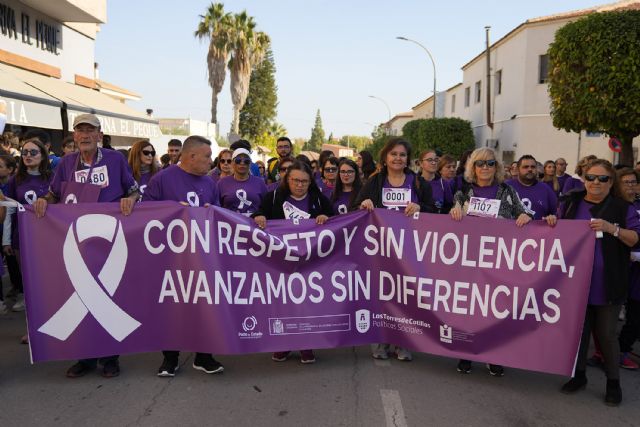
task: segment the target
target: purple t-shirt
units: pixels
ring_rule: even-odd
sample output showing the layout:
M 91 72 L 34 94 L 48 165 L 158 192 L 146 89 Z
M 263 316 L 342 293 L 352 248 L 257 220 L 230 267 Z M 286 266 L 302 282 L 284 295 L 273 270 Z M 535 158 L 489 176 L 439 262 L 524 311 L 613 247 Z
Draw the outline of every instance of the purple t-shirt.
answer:
M 102 187 L 97 202 L 113 202 L 129 195 L 138 189 L 138 188 L 126 159 L 117 151 L 98 148 L 97 158 L 91 172 L 91 176 L 87 177 L 90 166 L 78 161 L 80 153 L 71 153 L 62 158 L 56 170 L 49 189 L 58 200 L 62 198 L 62 183 L 71 181 L 80 182 L 88 182 Z
M 335 215 L 344 214 L 348 212 L 349 206 L 349 201 L 351 197 L 351 192 L 343 192 L 336 199 L 332 204 L 333 211 Z
M 283 204 L 283 208 L 285 219 L 292 219 L 311 218 L 308 212 L 309 208 L 309 196 L 308 192 L 302 200 L 297 200 L 291 196 L 288 196 Z
M 562 187 L 562 194 L 565 194 L 572 190 L 577 189 L 581 190 L 585 188 L 583 182 L 579 179 L 569 176 Z
M 27 175 L 25 179 L 18 185 L 16 183 L 15 176 L 12 176 L 9 180 L 7 186 L 7 191 L 6 195 L 24 205 L 25 204 L 32 205 L 38 197 L 44 197 L 49 191 L 50 180 L 43 180 L 40 175 Z
M 543 181 L 544 185 L 545 184 L 553 191 L 557 198 L 560 193 L 562 189 L 562 184 L 559 183 L 558 190 L 559 191 L 554 190 L 554 182 L 552 181 Z
M 565 173 L 561 176 L 557 176 L 557 179 L 559 183 L 559 187 L 560 191 L 562 191 L 566 182 L 571 176 Z
M 453 203 L 453 196 L 450 182 L 441 178 L 437 178 L 430 181 L 431 186 L 432 190 L 432 196 L 434 200 L 436 207 L 439 213 L 445 204 L 452 205 Z
M 414 178 L 414 175 L 406 174 L 405 179 L 402 185 L 398 187 L 395 187 L 390 184 L 387 177 L 384 182 L 382 188 L 382 204 L 389 209 L 398 209 L 406 207 L 410 202 L 414 203 L 418 203 L 418 198 L 416 193 L 412 187 L 412 182 Z
M 138 180 L 139 190 L 142 196 L 151 178 L 151 174 L 152 173 L 148 172 L 146 173 L 141 175 L 139 181 Z
M 506 181 L 506 183 L 514 188 L 518 194 L 523 204 L 528 211 L 533 214 L 533 220 L 539 220 L 551 214 L 555 215 L 557 210 L 557 199 L 555 194 L 551 188 L 543 183 L 537 182 L 530 186 L 526 186 L 516 179 Z
M 229 176 L 218 180 L 217 188 L 220 199 L 220 205 L 225 208 L 242 214 L 248 216 L 255 212 L 259 209 L 263 196 L 267 193 L 267 189 L 266 185 L 262 179 L 256 176 L 249 176 L 246 181 L 237 181 L 234 176 Z
M 143 201 L 152 201 L 171 200 L 179 202 L 185 202 L 194 207 L 201 206 L 207 204 L 219 206 L 219 198 L 216 186 L 209 176 L 205 175 L 201 176 L 191 174 L 183 170 L 180 166 L 165 169 L 154 175 L 149 182 L 143 196 Z
M 604 261 L 602 243 L 602 239 L 596 239 L 591 283 L 589 295 L 588 304 L 593 305 L 606 305 L 607 301 L 605 280 L 604 273 Z M 626 223 L 625 228 L 640 232 L 640 217 L 635 207 L 629 206 L 626 217 Z M 595 205 L 583 200 L 580 203 L 577 209 L 575 219 L 590 220 L 592 216 L 590 209 Z
M 270 192 L 276 190 L 280 183 L 280 182 L 277 181 L 270 184 L 267 184 L 267 192 Z
M 321 178 L 317 183 L 319 188 L 323 195 L 329 199 L 330 199 L 333 192 L 334 186 L 332 187 L 328 186 Z
M 473 193 L 474 197 L 478 197 L 488 199 L 496 199 L 499 186 L 496 183 L 490 186 L 482 187 L 473 184 Z
M 640 301 L 640 241 L 637 245 L 632 248 L 633 253 L 631 258 L 639 260 L 631 262 L 630 281 L 630 285 L 629 294 L 632 299 L 636 301 Z M 633 204 L 633 208 L 640 216 L 640 200 L 636 200 Z

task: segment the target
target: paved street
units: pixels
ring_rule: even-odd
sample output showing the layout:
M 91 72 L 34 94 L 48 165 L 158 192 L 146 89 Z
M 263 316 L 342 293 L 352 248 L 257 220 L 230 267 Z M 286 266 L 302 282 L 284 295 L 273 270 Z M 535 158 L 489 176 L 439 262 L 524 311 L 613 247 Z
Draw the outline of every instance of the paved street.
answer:
M 70 362 L 54 362 L 29 365 L 28 347 L 18 343 L 24 329 L 24 313 L 10 313 L 0 317 L 0 426 L 82 425 L 101 426 L 125 425 L 162 426 L 178 425 L 253 426 L 518 426 L 637 426 L 640 421 L 640 372 L 622 372 L 624 400 L 620 408 L 608 408 L 602 402 L 605 381 L 602 371 L 590 368 L 588 389 L 576 396 L 564 396 L 557 391 L 563 381 L 560 377 L 510 369 L 504 378 L 492 378 L 483 366 L 477 363 L 471 375 L 457 374 L 454 360 L 422 354 L 414 354 L 414 362 L 373 361 L 367 347 L 347 348 L 316 351 L 318 362 L 314 365 L 302 366 L 296 358 L 283 363 L 273 363 L 268 354 L 218 357 L 226 365 L 224 374 L 208 376 L 191 368 L 192 354 L 182 354 L 180 371 L 174 379 L 156 378 L 155 373 L 161 361 L 161 354 L 146 354 L 121 357 L 122 375 L 114 379 L 103 379 L 97 372 L 76 380 L 66 379 L 64 373 Z

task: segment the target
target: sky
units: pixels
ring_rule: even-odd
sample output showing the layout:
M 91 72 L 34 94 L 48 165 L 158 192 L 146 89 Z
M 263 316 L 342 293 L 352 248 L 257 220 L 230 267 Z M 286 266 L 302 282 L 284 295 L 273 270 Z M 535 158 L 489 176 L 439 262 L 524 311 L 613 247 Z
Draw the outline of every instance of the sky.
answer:
M 485 46 L 485 26 L 491 26 L 490 39 L 494 42 L 528 19 L 608 3 L 591 0 L 544 0 L 530 1 L 486 0 L 443 1 L 415 0 L 380 1 L 376 0 L 229 0 L 223 2 L 227 11 L 236 13 L 245 10 L 254 17 L 259 29 L 270 36 L 275 60 L 279 102 L 277 121 L 287 129 L 290 137 L 309 138 L 319 108 L 326 135 L 370 135 L 375 125 L 389 119 L 387 104 L 392 115 L 408 111 L 433 93 L 433 67 L 426 53 L 417 45 L 395 39 L 402 36 L 418 41 L 429 49 L 436 63 L 437 91 L 444 90 L 462 81 L 461 66 L 483 51 Z M 155 118 L 188 118 L 210 121 L 211 91 L 207 81 L 206 53 L 208 44 L 195 38 L 193 32 L 210 2 L 201 0 L 107 0 L 107 23 L 102 25 L 96 41 L 96 60 L 99 64 L 100 78 L 140 94 L 143 100 L 129 103 L 140 112 L 152 107 Z M 221 135 L 228 134 L 233 112 L 227 73 L 225 86 L 219 96 L 218 117 Z

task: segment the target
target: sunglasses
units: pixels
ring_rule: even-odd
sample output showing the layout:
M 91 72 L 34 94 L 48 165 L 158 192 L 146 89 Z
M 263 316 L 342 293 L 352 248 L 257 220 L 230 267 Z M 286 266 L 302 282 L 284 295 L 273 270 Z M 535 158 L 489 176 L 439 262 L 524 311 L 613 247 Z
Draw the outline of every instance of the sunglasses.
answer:
M 235 164 L 238 165 L 242 164 L 247 165 L 251 164 L 251 159 L 245 158 L 236 157 L 234 160 Z
M 324 168 L 325 173 L 326 172 L 333 173 L 337 172 L 337 167 L 327 167 L 329 168 Z
M 142 150 L 142 154 L 146 156 L 155 156 L 156 154 L 156 152 L 154 151 Z
M 586 174 L 584 177 L 586 181 L 590 182 L 594 182 L 596 179 L 601 183 L 607 183 L 612 178 L 608 175 L 600 175 Z
M 288 171 L 286 170 L 290 167 L 288 166 L 284 166 L 286 167 L 279 167 L 279 172 L 283 172 Z
M 477 160 L 474 162 L 474 166 L 480 168 L 487 166 L 487 167 L 491 168 L 496 166 L 497 161 L 492 159 L 488 160 Z
M 232 160 L 230 159 L 220 159 L 219 162 L 221 164 L 231 164 L 232 162 Z
M 40 154 L 40 150 L 36 149 L 24 149 L 21 151 L 21 155 L 24 157 L 31 156 L 31 157 L 35 157 L 39 155 Z

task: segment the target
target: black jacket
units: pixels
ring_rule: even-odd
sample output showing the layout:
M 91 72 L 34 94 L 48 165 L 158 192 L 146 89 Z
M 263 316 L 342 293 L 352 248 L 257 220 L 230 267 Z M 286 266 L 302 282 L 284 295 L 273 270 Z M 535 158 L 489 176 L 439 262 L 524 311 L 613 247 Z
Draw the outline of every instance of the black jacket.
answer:
M 387 176 L 385 172 L 380 172 L 370 177 L 364 185 L 359 194 L 355 199 L 354 203 L 350 208 L 357 209 L 364 200 L 370 199 L 376 208 L 384 208 L 382 201 L 382 189 Z M 420 206 L 420 212 L 435 213 L 437 210 L 432 195 L 431 185 L 422 177 L 411 173 L 406 173 L 413 177 L 412 184 L 412 190 L 417 195 L 418 203 Z
M 628 286 L 629 278 L 630 254 L 631 248 L 609 233 L 604 233 L 602 240 L 602 250 L 604 262 L 604 280 L 608 304 L 623 304 L 627 299 Z M 622 199 L 609 195 L 600 203 L 592 207 L 590 211 L 593 218 L 603 219 L 611 223 L 616 223 L 622 228 L 626 228 L 626 217 L 630 204 Z M 561 207 L 561 219 L 574 219 L 579 205 L 586 195 L 586 190 L 570 192 L 563 196 L 564 203 Z
M 279 187 L 274 190 L 265 194 L 261 202 L 260 208 L 251 217 L 264 216 L 268 219 L 284 219 L 283 203 L 285 202 L 286 198 Z M 330 201 L 321 193 L 314 189 L 310 189 L 308 194 L 309 206 L 307 211 L 312 219 L 320 215 L 333 216 L 333 210 Z

